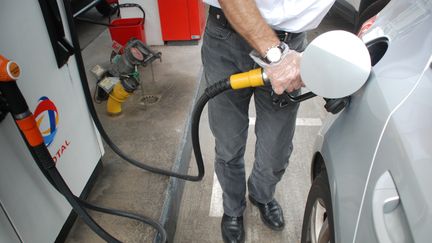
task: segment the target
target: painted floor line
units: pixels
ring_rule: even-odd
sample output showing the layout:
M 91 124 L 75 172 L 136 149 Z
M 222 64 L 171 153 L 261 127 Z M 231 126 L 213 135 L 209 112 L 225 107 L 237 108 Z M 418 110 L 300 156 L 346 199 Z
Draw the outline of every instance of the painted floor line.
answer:
M 209 214 L 210 217 L 222 217 L 224 212 L 223 207 L 222 193 L 222 189 L 215 173 L 214 172 L 211 200 Z
M 296 121 L 296 126 L 322 126 L 322 120 L 319 118 L 297 118 Z M 249 117 L 249 125 L 251 126 L 255 125 L 256 121 L 256 117 Z

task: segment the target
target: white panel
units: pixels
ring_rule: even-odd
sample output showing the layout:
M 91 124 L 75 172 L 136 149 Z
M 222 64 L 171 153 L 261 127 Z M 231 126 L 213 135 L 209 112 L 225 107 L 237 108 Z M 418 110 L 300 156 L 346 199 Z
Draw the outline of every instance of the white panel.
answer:
M 0 203 L 0 242 L 9 243 L 18 243 L 21 241 L 20 240 L 17 235 L 13 228 L 4 211 L 3 212 L 3 207 L 1 207 L 1 200 Z
M 57 133 L 49 149 L 52 155 L 57 157 L 57 167 L 74 193 L 78 196 L 87 182 L 102 154 L 96 133 L 86 107 L 78 73 L 75 58 L 71 57 L 67 65 L 58 70 L 45 24 L 38 1 L 28 0 L 17 1 L 11 0 L 2 0 L 0 11 L 0 31 L 1 35 L 0 54 L 19 63 L 22 69 L 22 74 L 18 84 L 27 100 L 30 110 L 34 112 L 40 97 L 46 96 L 54 103 L 58 111 Z M 54 242 L 71 209 L 63 197 L 53 189 L 40 172 L 27 150 L 11 117 L 0 123 L 0 198 L 11 219 L 25 242 Z M 43 112 L 42 127 L 48 128 L 48 114 Z M 67 25 L 64 17 L 63 24 Z M 59 7 L 63 6 L 59 0 Z

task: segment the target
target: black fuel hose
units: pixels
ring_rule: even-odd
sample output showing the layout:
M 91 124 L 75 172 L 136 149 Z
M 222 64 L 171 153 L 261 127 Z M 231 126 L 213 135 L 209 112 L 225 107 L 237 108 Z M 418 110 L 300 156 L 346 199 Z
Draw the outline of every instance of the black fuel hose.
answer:
M 76 198 L 69 188 L 56 168 L 57 167 L 53 167 L 46 170 L 58 190 L 66 199 L 72 207 L 73 209 L 88 226 L 98 235 L 103 239 L 108 242 L 113 243 L 122 243 L 103 229 L 88 213 L 84 208 L 82 204 Z
M 122 242 L 115 238 L 103 229 L 88 213 L 84 208 L 103 213 L 127 218 L 139 221 L 149 225 L 159 232 L 160 236 L 161 242 L 165 243 L 167 239 L 167 234 L 162 225 L 159 223 L 147 217 L 130 212 L 114 209 L 102 207 L 89 203 L 74 195 L 58 171 L 45 145 L 42 145 L 37 147 L 33 147 L 27 144 L 32 156 L 48 181 L 59 193 L 63 195 L 72 207 L 73 209 L 92 230 L 104 240 L 110 243 L 120 243 Z
M 45 145 L 35 148 L 28 145 L 28 147 L 34 159 L 46 178 L 51 183 L 53 187 L 63 195 L 77 213 L 90 228 L 104 240 L 111 243 L 117 243 L 121 242 L 105 231 L 101 226 L 97 224 L 84 208 L 103 213 L 133 219 L 149 225 L 159 232 L 161 242 L 166 242 L 167 238 L 167 233 L 161 224 L 147 217 L 129 212 L 97 206 L 87 202 L 74 195 L 69 188 L 55 166 L 49 153 Z M 205 89 L 205 91 L 198 100 L 194 108 L 192 115 L 192 128 L 191 132 L 192 139 L 192 143 L 199 171 L 202 171 L 201 178 L 204 174 L 204 167 L 199 138 L 199 125 L 202 112 L 205 106 L 210 99 L 231 88 L 228 79 L 225 79 Z
M 201 181 L 204 175 L 204 165 L 201 152 L 199 140 L 199 122 L 204 107 L 209 100 L 215 96 L 231 88 L 227 79 L 221 81 L 207 88 L 196 104 L 194 108 L 192 120 L 192 143 L 198 169 L 198 175 L 194 176 L 190 175 L 177 173 L 147 165 L 131 158 L 118 147 L 111 139 L 105 130 L 99 118 L 95 109 L 86 74 L 82 57 L 77 33 L 75 28 L 73 16 L 70 0 L 62 0 L 65 8 L 68 25 L 71 35 L 73 48 L 83 90 L 87 106 L 95 125 L 103 139 L 113 151 L 123 159 L 133 165 L 139 168 L 155 173 L 191 181 Z M 162 242 L 166 242 L 167 237 L 166 232 L 162 226 L 157 222 L 151 219 L 127 212 L 99 207 L 80 200 L 79 206 L 83 206 L 91 210 L 107 213 L 139 220 L 152 226 L 158 231 Z M 99 235 L 103 234 L 114 241 L 107 242 L 117 242 L 117 240 L 104 231 L 100 226 L 95 223 L 89 222 L 96 225 L 92 229 Z M 50 182 L 54 182 L 54 178 L 47 178 Z M 89 216 L 85 212 L 81 215 Z M 76 202 L 79 198 L 75 197 Z
M 8 104 L 8 109 L 14 119 L 18 129 L 30 152 L 36 163 L 50 183 L 63 195 L 75 211 L 91 229 L 106 241 L 115 243 L 120 242 L 110 235 L 93 220 L 81 204 L 76 199 L 56 168 L 55 163 L 46 146 L 36 121 L 27 104 L 27 103 L 18 86 L 15 79 L 19 77 L 20 71 L 19 67 L 16 63 L 12 62 L 0 55 L 0 64 L 6 63 L 6 65 L 0 65 L 0 91 L 4 96 L 5 100 Z
M 98 235 L 107 242 L 113 243 L 117 243 L 121 242 L 107 232 L 89 215 L 85 208 L 103 213 L 115 215 L 137 220 L 143 223 L 148 224 L 157 230 L 163 243 L 166 242 L 167 236 L 166 232 L 161 224 L 151 219 L 134 213 L 101 207 L 88 203 L 74 195 L 66 183 L 57 169 L 54 161 L 43 140 L 43 139 L 33 115 L 29 110 L 27 103 L 15 81 L 11 80 L 7 81 L 0 80 L 0 91 L 4 96 L 9 105 L 9 111 L 13 116 L 16 124 L 35 162 L 43 174 L 52 186 L 61 194 L 65 197 L 73 209 L 88 226 Z
M 202 112 L 205 106 L 210 99 L 227 90 L 231 89 L 230 83 L 229 83 L 228 79 L 224 79 L 205 89 L 204 93 L 201 96 L 196 103 L 192 114 L 191 133 L 191 137 L 193 149 L 196 161 L 198 167 L 198 171 L 202 171 L 201 179 L 204 175 L 204 166 L 201 149 L 200 145 L 199 132 L 199 125 Z
M 209 99 L 222 92 L 230 88 L 229 83 L 225 80 L 215 84 L 213 88 L 210 87 L 206 90 L 212 90 L 207 94 L 205 93 L 198 101 L 194 110 L 194 118 L 192 122 L 192 142 L 196 158 L 196 162 L 198 169 L 198 174 L 197 176 L 182 174 L 148 165 L 130 157 L 115 144 L 105 130 L 98 116 L 93 103 L 93 100 L 85 70 L 78 39 L 70 6 L 70 0 L 63 0 L 65 6 L 68 23 L 71 34 L 75 55 L 81 82 L 87 106 L 95 125 L 101 136 L 108 146 L 121 158 L 131 164 L 137 167 L 153 173 L 177 178 L 190 181 L 201 181 L 204 175 L 204 164 L 203 162 L 199 144 L 198 130 L 199 124 L 199 119 L 203 108 Z M 216 89 L 217 86 L 221 90 Z
M 82 205 L 88 209 L 102 213 L 114 215 L 131 219 L 137 220 L 149 225 L 158 231 L 160 235 L 161 242 L 165 243 L 167 239 L 167 235 L 162 225 L 147 217 L 137 214 L 130 212 L 115 209 L 103 207 L 98 206 L 87 202 L 77 197 L 76 196 L 76 200 L 79 200 Z

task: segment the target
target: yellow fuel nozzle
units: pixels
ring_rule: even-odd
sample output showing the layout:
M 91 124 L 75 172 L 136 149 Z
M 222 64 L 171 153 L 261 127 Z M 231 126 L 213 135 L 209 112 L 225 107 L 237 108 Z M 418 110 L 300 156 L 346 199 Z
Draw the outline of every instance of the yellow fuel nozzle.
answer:
M 254 69 L 247 72 L 231 75 L 229 79 L 231 87 L 231 88 L 235 90 L 238 89 L 246 88 L 264 86 L 268 81 L 268 79 L 264 72 L 262 68 L 256 68 L 258 69 Z
M 130 95 L 132 93 L 127 92 L 119 81 L 114 87 L 112 92 L 110 94 L 107 103 L 107 113 L 112 116 L 120 115 L 122 111 L 122 105 Z

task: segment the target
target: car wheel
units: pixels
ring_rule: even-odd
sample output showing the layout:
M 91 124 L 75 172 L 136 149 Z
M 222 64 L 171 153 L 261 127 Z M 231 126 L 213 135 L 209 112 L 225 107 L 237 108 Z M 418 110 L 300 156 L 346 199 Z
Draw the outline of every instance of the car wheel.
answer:
M 303 243 L 334 243 L 334 237 L 333 214 L 332 209 L 331 196 L 327 174 L 324 169 L 314 180 L 310 189 L 307 201 L 303 221 L 301 241 Z

